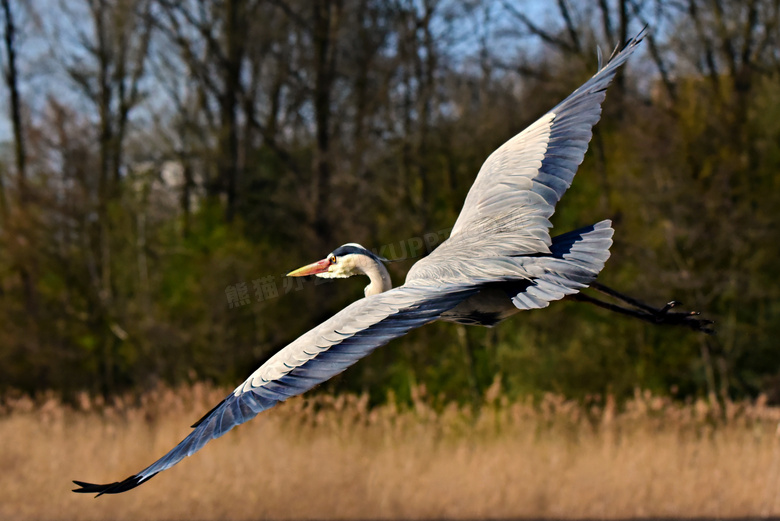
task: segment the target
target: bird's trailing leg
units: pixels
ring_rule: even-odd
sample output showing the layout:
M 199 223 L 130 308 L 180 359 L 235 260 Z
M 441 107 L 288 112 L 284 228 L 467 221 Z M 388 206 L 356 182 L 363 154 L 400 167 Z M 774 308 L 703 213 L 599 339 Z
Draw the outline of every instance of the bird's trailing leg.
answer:
M 580 292 L 569 297 L 573 300 L 587 302 L 606 309 L 640 319 L 657 325 L 678 325 L 709 334 L 713 334 L 715 330 L 711 327 L 714 321 L 701 318 L 701 313 L 696 311 L 684 312 L 671 311 L 682 303 L 675 301 L 671 301 L 661 308 L 656 308 L 636 299 L 628 296 L 597 282 L 592 282 L 589 287 L 616 300 L 628 305 L 628 307 L 604 301 Z

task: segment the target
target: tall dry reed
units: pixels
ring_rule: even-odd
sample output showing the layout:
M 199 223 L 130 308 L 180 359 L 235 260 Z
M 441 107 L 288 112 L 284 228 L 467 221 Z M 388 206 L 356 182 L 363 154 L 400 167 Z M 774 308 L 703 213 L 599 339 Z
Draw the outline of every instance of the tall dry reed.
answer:
M 410 408 L 391 404 L 370 409 L 365 397 L 347 396 L 294 399 L 209 444 L 204 450 L 130 493 L 98 498 L 70 493 L 72 479 L 102 482 L 123 478 L 145 467 L 188 433 L 188 426 L 227 392 L 197 384 L 189 389 L 153 391 L 136 400 L 122 398 L 109 405 L 83 397 L 78 407 L 66 407 L 54 397 L 5 399 L 0 414 L 0 519 L 23 520 L 364 519 L 473 519 L 535 517 L 575 518 L 678 517 L 726 517 L 780 515 L 780 440 L 776 434 L 780 411 L 760 400 L 754 403 L 729 403 L 722 409 L 698 401 L 682 404 L 640 392 L 619 411 L 612 399 L 579 404 L 549 395 L 539 403 L 507 401 L 494 385 L 479 416 L 453 404 L 435 411 L 421 391 Z

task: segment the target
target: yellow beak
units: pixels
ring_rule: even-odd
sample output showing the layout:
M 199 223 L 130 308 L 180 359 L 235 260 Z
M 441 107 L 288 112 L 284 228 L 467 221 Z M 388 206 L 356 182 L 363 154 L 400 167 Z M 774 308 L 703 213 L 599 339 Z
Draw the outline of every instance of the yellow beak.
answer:
M 319 261 L 300 268 L 290 272 L 286 275 L 289 277 L 297 277 L 313 275 L 329 271 L 330 263 L 328 259 L 324 259 Z

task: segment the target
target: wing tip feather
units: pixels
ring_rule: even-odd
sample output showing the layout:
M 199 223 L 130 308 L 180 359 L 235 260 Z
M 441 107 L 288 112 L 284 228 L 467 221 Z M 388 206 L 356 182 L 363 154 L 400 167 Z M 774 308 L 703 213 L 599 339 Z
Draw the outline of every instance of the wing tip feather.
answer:
M 115 494 L 125 492 L 134 488 L 154 477 L 156 473 L 146 477 L 138 475 L 133 475 L 120 482 L 115 482 L 107 484 L 96 484 L 75 480 L 72 482 L 81 488 L 71 490 L 76 493 L 94 493 L 98 497 L 104 494 Z

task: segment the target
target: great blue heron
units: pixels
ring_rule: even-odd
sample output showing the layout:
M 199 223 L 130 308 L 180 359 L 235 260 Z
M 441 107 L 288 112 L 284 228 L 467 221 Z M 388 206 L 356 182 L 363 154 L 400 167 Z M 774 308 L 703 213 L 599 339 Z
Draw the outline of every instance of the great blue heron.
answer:
M 486 160 L 468 194 L 450 237 L 429 255 L 412 266 L 403 285 L 392 290 L 389 276 L 381 258 L 354 242 L 337 248 L 325 259 L 291 272 L 289 276 L 347 277 L 360 274 L 370 277 L 365 296 L 277 352 L 224 400 L 193 425 L 193 431 L 173 449 L 150 466 L 120 482 L 100 485 L 78 481 L 75 492 L 105 494 L 120 493 L 134 488 L 201 449 L 209 441 L 292 396 L 302 393 L 338 374 L 385 343 L 431 321 L 442 319 L 466 324 L 493 325 L 519 310 L 542 308 L 593 283 L 609 256 L 613 232 L 609 219 L 550 239 L 550 219 L 556 204 L 571 183 L 592 136 L 592 128 L 599 120 L 607 86 L 641 41 L 642 32 L 614 54 L 596 74 L 551 111 L 496 150 Z M 652 313 L 640 310 L 633 313 L 656 317 L 665 315 L 666 309 Z

